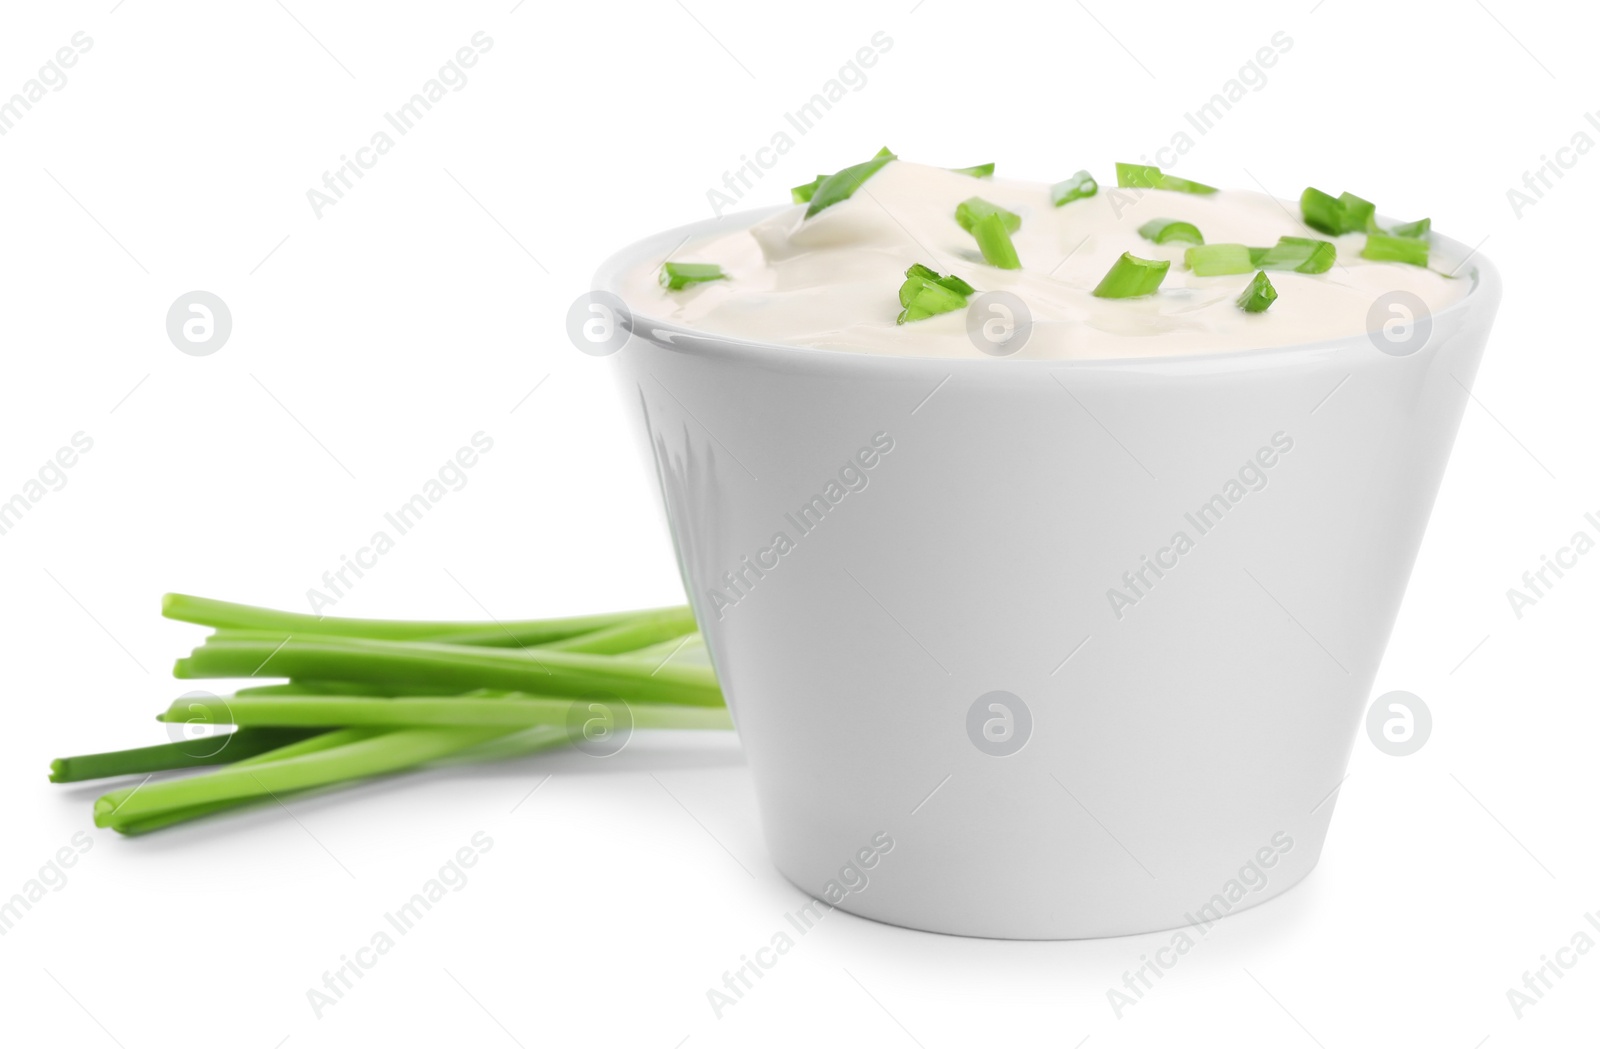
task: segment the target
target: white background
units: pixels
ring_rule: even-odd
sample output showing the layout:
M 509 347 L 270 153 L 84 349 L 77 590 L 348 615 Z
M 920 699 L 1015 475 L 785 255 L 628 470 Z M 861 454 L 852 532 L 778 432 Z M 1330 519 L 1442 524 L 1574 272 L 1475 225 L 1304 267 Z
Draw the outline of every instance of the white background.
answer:
M 9 897 L 79 831 L 93 842 L 69 877 L 0 939 L 0 1042 L 95 1046 L 532 1045 L 1026 1045 L 1567 1046 L 1595 1028 L 1600 951 L 1586 956 L 1519 1021 L 1505 995 L 1600 909 L 1595 814 L 1594 640 L 1600 555 L 1590 555 L 1519 621 L 1504 594 L 1598 510 L 1592 262 L 1600 157 L 1586 156 L 1519 218 L 1506 192 L 1573 137 L 1599 99 L 1582 7 L 1522 2 L 1217 4 L 810 2 L 339 4 L 99 2 L 12 9 L 0 34 L 0 97 L 18 89 L 79 30 L 94 40 L 75 68 L 0 139 L 0 325 L 4 357 L 0 494 L 9 498 L 78 430 L 95 446 L 0 544 L 8 718 L 0 735 L 0 897 Z M 291 608 L 479 429 L 494 451 L 336 607 L 335 614 L 527 617 L 672 603 L 682 595 L 654 491 L 604 362 L 577 354 L 564 336 L 564 313 L 604 255 L 643 234 L 710 215 L 706 195 L 880 29 L 894 46 L 745 201 L 782 202 L 789 186 L 891 147 L 906 157 L 949 166 L 997 160 L 1007 174 L 1049 180 L 1151 155 L 1279 29 L 1294 47 L 1178 165 L 1185 176 L 1292 197 L 1306 184 L 1357 191 L 1400 218 L 1424 215 L 1501 266 L 1507 297 L 1375 692 L 1414 691 L 1433 709 L 1435 734 L 1418 755 L 1390 758 L 1360 739 L 1319 870 L 1283 898 L 1227 920 L 1119 1020 L 1105 993 L 1169 934 L 1077 943 L 997 943 L 920 934 L 835 914 L 799 943 L 742 1003 L 717 1020 L 705 995 L 804 900 L 767 863 L 747 773 L 734 740 L 642 740 L 605 762 L 577 754 L 418 774 L 135 840 L 91 828 L 95 786 L 47 784 L 50 757 L 165 740 L 151 716 L 186 688 L 167 672 L 201 632 L 158 618 L 159 594 L 179 590 Z M 305 996 L 478 830 L 495 842 L 470 879 L 319 1020 Z M 493 49 L 341 202 L 316 218 L 305 194 L 480 29 Z M 233 335 L 212 357 L 180 355 L 164 332 L 168 305 L 194 288 L 218 293 L 232 309 Z

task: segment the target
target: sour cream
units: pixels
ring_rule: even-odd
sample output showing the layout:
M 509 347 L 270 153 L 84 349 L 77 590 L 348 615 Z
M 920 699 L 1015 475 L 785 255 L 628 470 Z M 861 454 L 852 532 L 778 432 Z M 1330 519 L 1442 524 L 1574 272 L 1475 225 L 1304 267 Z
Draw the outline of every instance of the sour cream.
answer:
M 1117 188 L 1108 169 L 1097 195 L 1055 207 L 1045 183 L 973 177 L 934 167 L 894 160 L 872 176 L 849 198 L 805 219 L 805 205 L 785 209 L 748 227 L 688 241 L 671 254 L 671 261 L 717 263 L 728 278 L 673 291 L 661 287 L 656 266 L 627 273 L 620 291 L 634 312 L 714 334 L 843 351 L 905 356 L 982 357 L 968 330 L 968 310 L 959 310 L 900 325 L 898 291 L 908 266 L 916 262 L 967 281 L 980 293 L 1006 290 L 1021 299 L 1032 317 L 1032 330 L 1016 357 L 1058 359 L 1202 354 L 1295 345 L 1368 332 L 1375 302 L 1388 292 L 1407 292 L 1432 313 L 1467 294 L 1473 281 L 1449 275 L 1460 262 L 1435 243 L 1428 268 L 1360 258 L 1365 234 L 1328 237 L 1303 225 L 1297 205 L 1249 190 L 1206 194 Z M 1198 277 L 1184 266 L 1184 244 L 1154 245 L 1136 231 L 1157 217 L 1192 222 L 1210 244 L 1274 245 L 1282 235 L 1334 240 L 1339 259 L 1326 273 L 1268 272 L 1279 298 L 1265 313 L 1245 313 L 1234 302 L 1254 274 Z M 956 205 L 974 195 L 1021 215 L 1021 229 L 1012 237 L 1023 268 L 1007 271 L 985 264 L 974 240 L 955 220 Z M 1123 252 L 1172 263 L 1157 293 L 1134 299 L 1099 299 L 1090 294 Z

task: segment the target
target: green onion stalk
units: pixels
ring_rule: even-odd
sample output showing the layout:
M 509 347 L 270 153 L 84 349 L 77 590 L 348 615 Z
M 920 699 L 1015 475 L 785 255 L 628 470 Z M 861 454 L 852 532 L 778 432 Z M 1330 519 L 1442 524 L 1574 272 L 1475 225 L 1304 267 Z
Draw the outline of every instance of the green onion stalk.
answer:
M 184 697 L 157 717 L 184 734 L 201 725 L 214 733 L 119 751 L 60 758 L 51 764 L 51 781 L 63 783 L 142 775 L 143 779 L 97 798 L 94 823 L 131 835 L 438 762 L 492 760 L 560 748 L 604 732 L 644 729 L 725 730 L 733 728 L 693 617 L 687 606 L 554 619 L 486 622 L 398 620 L 321 617 L 170 593 L 161 604 L 165 617 L 212 628 L 212 633 L 173 669 L 178 679 L 270 679 L 223 696 Z M 156 780 L 155 773 L 200 769 L 197 774 Z

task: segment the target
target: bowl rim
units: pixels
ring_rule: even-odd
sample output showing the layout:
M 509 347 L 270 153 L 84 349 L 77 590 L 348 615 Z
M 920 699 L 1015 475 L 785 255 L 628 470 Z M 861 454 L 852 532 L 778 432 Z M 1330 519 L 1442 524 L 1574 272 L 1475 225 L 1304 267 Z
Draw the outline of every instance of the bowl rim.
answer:
M 792 369 L 836 371 L 842 369 L 909 371 L 932 366 L 951 372 L 971 369 L 1032 372 L 1065 370 L 1160 371 L 1177 373 L 1279 366 L 1323 358 L 1357 344 L 1370 344 L 1370 331 L 1280 346 L 1194 354 L 1162 354 L 1123 357 L 1035 358 L 958 357 L 880 353 L 789 344 L 711 332 L 635 311 L 623 295 L 623 277 L 646 261 L 654 260 L 657 266 L 688 239 L 741 229 L 799 205 L 777 205 L 738 211 L 677 226 L 640 239 L 610 255 L 597 269 L 590 290 L 616 295 L 628 309 L 626 321 L 631 335 L 670 351 L 715 358 L 735 358 Z M 1436 326 L 1466 324 L 1466 315 L 1483 309 L 1491 319 L 1501 294 L 1500 271 L 1474 247 L 1434 232 L 1430 243 L 1448 248 L 1472 268 L 1459 278 L 1473 282 L 1465 295 L 1428 316 Z M 1412 356 L 1422 356 L 1436 344 L 1432 337 L 1427 344 Z

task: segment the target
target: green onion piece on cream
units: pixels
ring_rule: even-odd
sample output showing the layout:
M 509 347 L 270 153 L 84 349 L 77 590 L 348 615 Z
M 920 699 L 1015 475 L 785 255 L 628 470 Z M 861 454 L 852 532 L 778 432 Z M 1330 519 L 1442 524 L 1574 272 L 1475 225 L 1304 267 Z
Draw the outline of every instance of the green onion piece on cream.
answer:
M 1346 217 L 1347 232 L 1371 231 L 1376 231 L 1375 212 L 1375 205 L 1351 193 L 1343 192 L 1338 199 Z
M 811 182 L 800 186 L 792 187 L 791 194 L 793 203 L 797 204 L 810 202 L 816 191 L 828 176 L 820 174 Z
M 1347 191 L 1336 198 L 1313 187 L 1307 187 L 1300 200 L 1303 219 L 1308 226 L 1320 232 L 1335 236 L 1352 232 L 1371 232 L 1375 230 L 1375 205 Z
M 1311 274 L 1327 272 L 1334 264 L 1337 254 L 1335 245 L 1331 242 L 1312 238 L 1284 236 L 1279 239 L 1277 245 L 1264 251 L 1256 261 L 1258 268 L 1270 270 L 1289 270 Z
M 1185 264 L 1198 276 L 1217 276 L 1241 274 L 1259 268 L 1260 262 L 1252 258 L 1257 251 L 1265 253 L 1267 249 L 1255 249 L 1239 244 L 1214 244 L 1188 248 L 1185 253 Z
M 1236 303 L 1241 310 L 1250 313 L 1264 312 L 1277 298 L 1278 294 L 1264 271 L 1258 271 L 1241 295 L 1236 299 Z
M 1204 237 L 1193 223 L 1178 220 L 1157 218 L 1144 223 L 1137 232 L 1146 239 L 1158 244 L 1164 244 L 1175 241 L 1195 245 L 1204 245 Z
M 899 289 L 899 301 L 902 307 L 895 323 L 901 324 L 964 308 L 968 298 L 974 291 L 971 285 L 954 275 L 942 276 L 930 268 L 919 264 L 914 264 L 905 271 L 906 280 Z
M 1431 230 L 1431 219 L 1425 218 L 1411 222 L 1398 225 L 1387 231 L 1390 236 L 1419 239 L 1427 236 Z
M 962 228 L 970 233 L 976 221 L 990 214 L 999 215 L 1007 232 L 1014 233 L 1020 229 L 1021 218 L 1016 214 L 978 197 L 972 197 L 960 203 L 955 210 L 955 219 Z
M 1051 187 L 1050 194 L 1053 206 L 1059 207 L 1076 200 L 1092 197 L 1098 192 L 1098 183 L 1087 170 L 1080 170 L 1068 179 L 1057 183 Z
M 663 264 L 659 280 L 662 286 L 670 290 L 680 290 L 691 285 L 728 278 L 718 264 L 668 262 Z
M 998 209 L 975 218 L 971 227 L 971 232 L 976 240 L 986 262 L 998 268 L 1015 270 L 1021 268 L 1021 263 L 1010 237 L 1010 228 L 1004 214 Z
M 1244 273 L 1258 269 L 1288 271 L 1314 274 L 1329 271 L 1336 259 L 1336 246 L 1331 242 L 1317 239 L 1285 236 L 1270 248 L 1230 244 L 1205 245 L 1187 249 L 1185 256 L 1186 265 L 1198 276 L 1218 276 Z
M 812 194 L 805 217 L 810 218 L 826 208 L 850 198 L 865 181 L 887 164 L 898 158 L 885 146 L 872 159 L 843 169 L 825 178 Z
M 971 167 L 950 169 L 954 173 L 967 175 L 976 178 L 992 177 L 995 170 L 995 163 L 991 163 L 976 165 Z
M 1415 238 L 1400 237 L 1379 233 L 1370 233 L 1361 254 L 1362 257 L 1374 261 L 1391 261 L 1426 267 L 1429 259 L 1429 246 L 1427 241 Z
M 1129 298 L 1143 296 L 1156 292 L 1171 264 L 1166 260 L 1150 260 L 1139 258 L 1125 252 L 1116 261 L 1092 293 L 1095 297 L 1108 298 Z
M 1307 226 L 1325 234 L 1337 236 L 1343 232 L 1344 218 L 1342 208 L 1337 198 L 1313 187 L 1308 187 L 1303 191 L 1300 201 L 1303 220 Z
M 1162 173 L 1158 167 L 1150 165 L 1141 165 L 1118 162 L 1116 168 L 1119 187 L 1128 188 L 1154 189 L 1197 194 L 1210 194 L 1218 191 L 1215 187 Z
M 920 264 L 914 264 L 904 272 L 908 278 L 919 277 L 940 285 L 965 296 L 969 296 L 976 291 L 971 285 L 955 275 L 942 276 L 932 269 Z

